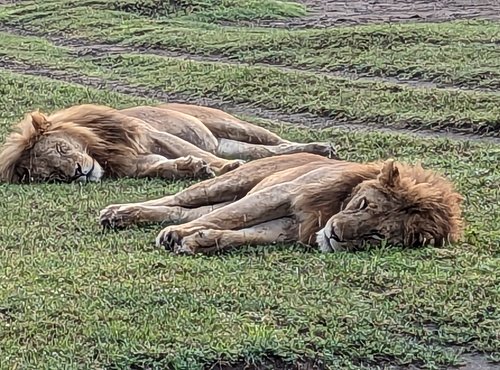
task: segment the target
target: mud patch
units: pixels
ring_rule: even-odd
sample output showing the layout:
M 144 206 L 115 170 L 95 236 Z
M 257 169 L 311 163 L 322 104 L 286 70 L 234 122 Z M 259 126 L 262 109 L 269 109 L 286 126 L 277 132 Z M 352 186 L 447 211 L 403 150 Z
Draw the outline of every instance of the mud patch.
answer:
M 204 370 L 275 370 L 322 370 L 326 368 L 321 361 L 311 360 L 304 360 L 293 363 L 289 363 L 276 356 L 272 356 L 256 363 L 249 363 L 245 361 L 230 362 L 220 361 L 214 363 L 203 367 Z
M 485 356 L 474 354 L 467 354 L 462 356 L 463 361 L 464 359 L 465 364 L 457 368 L 457 370 L 500 370 L 500 364 L 496 363 L 489 362 Z
M 133 96 L 151 99 L 164 102 L 173 102 L 197 104 L 221 109 L 233 114 L 251 116 L 272 121 L 278 123 L 301 127 L 322 129 L 327 128 L 334 128 L 348 131 L 371 132 L 381 132 L 391 134 L 407 134 L 425 138 L 444 138 L 462 141 L 475 141 L 496 144 L 500 144 L 500 137 L 482 135 L 471 133 L 472 128 L 464 129 L 449 128 L 440 130 L 434 130 L 412 129 L 405 127 L 403 122 L 400 126 L 390 127 L 381 127 L 374 124 L 369 126 L 364 122 L 339 122 L 335 120 L 306 113 L 287 114 L 244 104 L 235 105 L 231 102 L 207 97 L 201 98 L 194 98 L 180 93 L 172 94 L 161 90 L 149 89 L 138 86 L 133 86 L 117 81 L 107 80 L 97 77 L 81 75 L 75 72 L 55 70 L 10 60 L 0 58 L 0 68 L 21 74 L 46 77 L 54 80 L 77 84 L 98 89 L 103 89 Z M 490 131 L 490 135 L 495 133 Z
M 317 28 L 374 23 L 427 22 L 438 22 L 462 19 L 477 19 L 500 20 L 500 2 L 495 0 L 372 0 L 295 0 L 308 8 L 310 15 L 302 18 L 281 21 L 257 21 L 252 23 L 255 25 L 285 28 Z
M 312 359 L 305 359 L 298 361 L 288 362 L 278 356 L 271 355 L 260 359 L 255 359 L 253 363 L 245 360 L 226 361 L 224 360 L 218 360 L 213 362 L 207 361 L 207 363 L 198 365 L 193 364 L 188 368 L 199 368 L 205 370 L 321 370 L 325 369 L 325 365 L 321 361 Z M 173 369 L 177 367 L 170 363 L 164 354 L 157 355 L 137 354 L 133 356 L 133 362 L 126 364 L 126 368 L 137 370 L 154 369 L 160 368 L 165 369 Z M 123 369 L 125 364 L 111 364 L 105 367 L 111 369 Z

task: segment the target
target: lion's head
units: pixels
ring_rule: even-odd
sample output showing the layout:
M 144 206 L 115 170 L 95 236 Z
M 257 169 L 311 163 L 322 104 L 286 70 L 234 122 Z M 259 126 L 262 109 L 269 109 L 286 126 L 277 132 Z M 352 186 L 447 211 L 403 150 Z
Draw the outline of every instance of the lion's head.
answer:
M 316 233 L 316 241 L 323 252 L 357 249 L 367 244 L 379 244 L 384 241 L 391 244 L 413 247 L 428 245 L 440 246 L 447 242 L 456 242 L 460 237 L 462 232 L 461 209 L 462 197 L 453 190 L 452 184 L 440 176 L 419 166 L 410 167 L 398 166 L 392 160 L 384 163 L 377 177 L 360 182 L 353 190 L 344 207 L 337 213 L 330 217 L 323 228 Z
M 71 133 L 64 130 L 50 130 L 50 123 L 44 115 L 37 111 L 26 116 L 19 126 L 22 131 L 13 134 L 8 138 L 0 157 L 0 172 L 4 181 L 13 182 L 46 182 L 55 181 L 62 182 L 85 181 L 99 181 L 102 177 L 104 171 L 98 162 L 88 154 L 84 142 L 74 137 Z
M 48 117 L 39 112 L 29 113 L 17 126 L 17 130 L 8 136 L 0 154 L 0 180 L 12 183 L 58 181 L 64 182 L 83 181 L 100 181 L 106 173 L 122 175 L 126 174 L 137 153 L 145 151 L 140 142 L 140 134 L 136 121 L 121 114 L 112 108 L 95 105 L 79 105 L 60 111 Z

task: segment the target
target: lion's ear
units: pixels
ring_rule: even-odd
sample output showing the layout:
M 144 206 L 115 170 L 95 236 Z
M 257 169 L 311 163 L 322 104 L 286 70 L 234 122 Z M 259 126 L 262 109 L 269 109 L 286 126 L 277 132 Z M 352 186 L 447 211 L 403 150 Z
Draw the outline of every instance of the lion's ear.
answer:
M 381 184 L 387 187 L 393 187 L 398 184 L 399 180 L 399 171 L 397 167 L 394 163 L 394 160 L 390 159 L 385 162 L 381 170 L 379 177 L 378 177 Z
M 38 111 L 30 113 L 30 115 L 33 127 L 35 128 L 36 132 L 41 133 L 42 133 L 47 130 L 50 124 L 45 115 L 44 115 Z

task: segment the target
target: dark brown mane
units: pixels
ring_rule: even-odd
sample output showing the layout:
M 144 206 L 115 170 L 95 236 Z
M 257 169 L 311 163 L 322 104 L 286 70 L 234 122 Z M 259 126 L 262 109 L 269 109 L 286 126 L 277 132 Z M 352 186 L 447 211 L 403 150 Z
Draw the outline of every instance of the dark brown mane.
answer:
M 398 164 L 397 169 L 399 175 L 392 186 L 383 185 L 379 182 L 376 186 L 380 186 L 387 192 L 392 192 L 403 202 L 406 212 L 406 218 L 404 222 L 404 244 L 408 246 L 434 245 L 441 246 L 448 242 L 457 242 L 463 236 L 463 224 L 461 206 L 463 198 L 454 188 L 453 183 L 434 171 L 423 169 L 421 165 L 410 166 Z

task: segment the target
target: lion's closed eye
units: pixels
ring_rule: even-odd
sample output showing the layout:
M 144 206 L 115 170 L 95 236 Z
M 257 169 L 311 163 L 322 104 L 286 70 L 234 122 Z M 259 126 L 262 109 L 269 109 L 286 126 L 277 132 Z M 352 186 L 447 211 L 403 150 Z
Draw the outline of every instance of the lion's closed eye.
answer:
M 369 237 L 374 240 L 381 241 L 385 239 L 385 236 L 382 234 L 378 232 L 374 231 L 372 231 Z
M 367 199 L 363 197 L 358 204 L 358 205 L 357 209 L 360 210 L 366 209 L 368 205 L 368 203 Z
M 56 144 L 55 148 L 57 153 L 61 155 L 67 154 L 65 153 L 67 152 L 66 148 L 59 144 Z

